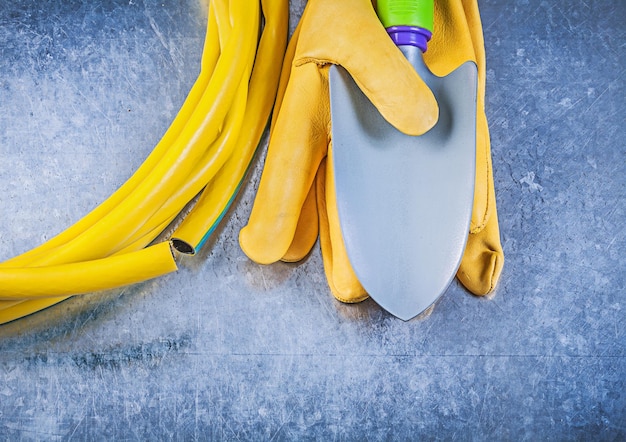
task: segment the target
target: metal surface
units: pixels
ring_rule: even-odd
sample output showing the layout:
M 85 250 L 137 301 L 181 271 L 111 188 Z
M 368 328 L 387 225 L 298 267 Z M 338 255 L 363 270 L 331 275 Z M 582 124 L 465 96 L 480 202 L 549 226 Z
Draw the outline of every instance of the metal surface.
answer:
M 607 0 L 593 2 L 481 0 L 487 55 L 487 114 L 490 124 L 495 180 L 506 265 L 496 294 L 484 299 L 474 298 L 454 282 L 429 315 L 404 323 L 381 310 L 373 301 L 347 306 L 334 301 L 327 287 L 318 248 L 303 263 L 260 266 L 249 261 L 237 246 L 237 234 L 247 220 L 263 158 L 264 144 L 246 187 L 220 229 L 198 256 L 184 261 L 176 274 L 137 287 L 71 299 L 37 315 L 0 327 L 0 440 L 405 440 L 428 439 L 491 440 L 625 440 L 626 434 L 626 129 L 625 121 L 626 3 Z M 133 172 L 164 132 L 198 73 L 205 16 L 195 0 L 171 1 L 0 1 L 0 218 L 0 256 L 7 258 L 32 247 L 69 225 L 105 198 Z M 293 1 L 292 30 L 305 2 Z
M 401 46 L 402 52 L 432 91 L 439 105 L 438 123 L 423 136 L 409 136 L 399 131 L 386 121 L 343 68 L 332 66 L 329 75 L 333 147 L 332 152 L 338 213 L 343 237 L 350 262 L 360 282 L 371 297 L 387 311 L 404 320 L 408 320 L 423 312 L 441 296 L 454 278 L 464 252 L 472 213 L 476 163 L 476 102 L 477 72 L 475 63 L 466 63 L 445 77 L 434 76 L 424 63 L 421 49 L 413 46 Z

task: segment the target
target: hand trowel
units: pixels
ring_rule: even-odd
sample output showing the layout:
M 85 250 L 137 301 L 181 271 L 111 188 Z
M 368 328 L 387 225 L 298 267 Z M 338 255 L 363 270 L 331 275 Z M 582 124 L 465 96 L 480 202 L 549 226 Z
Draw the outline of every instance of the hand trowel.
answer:
M 377 0 L 377 12 L 392 39 L 432 91 L 439 105 L 439 118 L 435 126 L 424 135 L 412 136 L 400 132 L 387 122 L 355 83 L 346 70 L 338 66 L 332 66 L 329 74 L 332 124 L 332 157 L 339 221 L 349 260 L 360 282 L 372 298 L 384 309 L 403 320 L 408 320 L 424 311 L 444 293 L 458 270 L 468 236 L 473 203 L 476 156 L 476 107 L 477 69 L 475 63 L 467 62 L 445 77 L 438 77 L 430 72 L 422 57 L 431 35 L 433 19 L 433 0 Z

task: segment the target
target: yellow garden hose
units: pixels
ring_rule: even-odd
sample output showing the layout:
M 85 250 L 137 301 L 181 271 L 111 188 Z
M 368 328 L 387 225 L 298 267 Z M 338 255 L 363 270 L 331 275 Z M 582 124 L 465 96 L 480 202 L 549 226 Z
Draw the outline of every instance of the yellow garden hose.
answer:
M 264 11 L 271 7 L 270 15 L 280 16 L 281 26 L 266 27 L 259 41 L 258 54 L 269 54 L 276 51 L 277 42 L 280 46 L 280 61 L 268 56 L 262 57 L 257 56 L 250 80 L 248 100 L 243 123 L 237 143 L 240 155 L 235 156 L 222 167 L 204 189 L 200 198 L 193 209 L 195 216 L 187 216 L 172 236 L 175 243 L 184 242 L 192 254 L 201 247 L 215 228 L 234 199 L 250 164 L 271 113 L 278 88 L 286 42 L 288 2 L 284 1 L 262 2 Z
M 54 266 L 6 269 L 0 273 L 0 298 L 11 300 L 46 298 L 65 296 L 119 287 L 128 284 L 129 280 L 147 280 L 176 270 L 176 265 L 172 257 L 170 246 L 166 241 L 134 252 L 109 257 L 93 261 L 85 261 Z M 135 263 L 149 263 L 151 264 L 139 266 Z M 97 275 L 92 274 L 96 270 Z
M 0 325 L 60 302 L 70 296 L 141 282 L 176 270 L 175 253 L 195 253 L 217 225 L 232 202 L 246 173 L 269 117 L 275 97 L 287 38 L 288 0 L 210 0 L 207 30 L 199 75 L 175 119 L 153 151 L 133 175 L 105 201 L 75 224 L 42 245 L 0 264 Z M 173 239 L 151 245 L 183 212 L 200 192 L 200 196 L 173 233 Z

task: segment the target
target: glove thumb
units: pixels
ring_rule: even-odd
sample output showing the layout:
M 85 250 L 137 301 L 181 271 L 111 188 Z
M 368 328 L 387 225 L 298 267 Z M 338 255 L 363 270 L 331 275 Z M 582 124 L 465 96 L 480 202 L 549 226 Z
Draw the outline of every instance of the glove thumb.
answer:
M 422 135 L 436 124 L 439 112 L 437 103 L 434 95 L 390 38 L 377 16 L 370 0 L 316 0 L 303 14 L 301 35 L 315 36 L 315 38 L 300 39 L 295 62 L 296 67 L 312 61 L 320 66 L 331 64 L 341 65 L 350 73 L 355 82 L 387 121 L 399 130 L 410 135 Z

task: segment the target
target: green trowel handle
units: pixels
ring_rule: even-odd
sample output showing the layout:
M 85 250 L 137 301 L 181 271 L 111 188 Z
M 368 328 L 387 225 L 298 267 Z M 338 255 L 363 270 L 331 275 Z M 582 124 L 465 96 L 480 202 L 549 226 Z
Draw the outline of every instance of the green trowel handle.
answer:
M 433 29 L 434 0 L 377 0 L 377 13 L 385 28 L 401 26 L 416 27 L 426 29 L 432 33 Z

